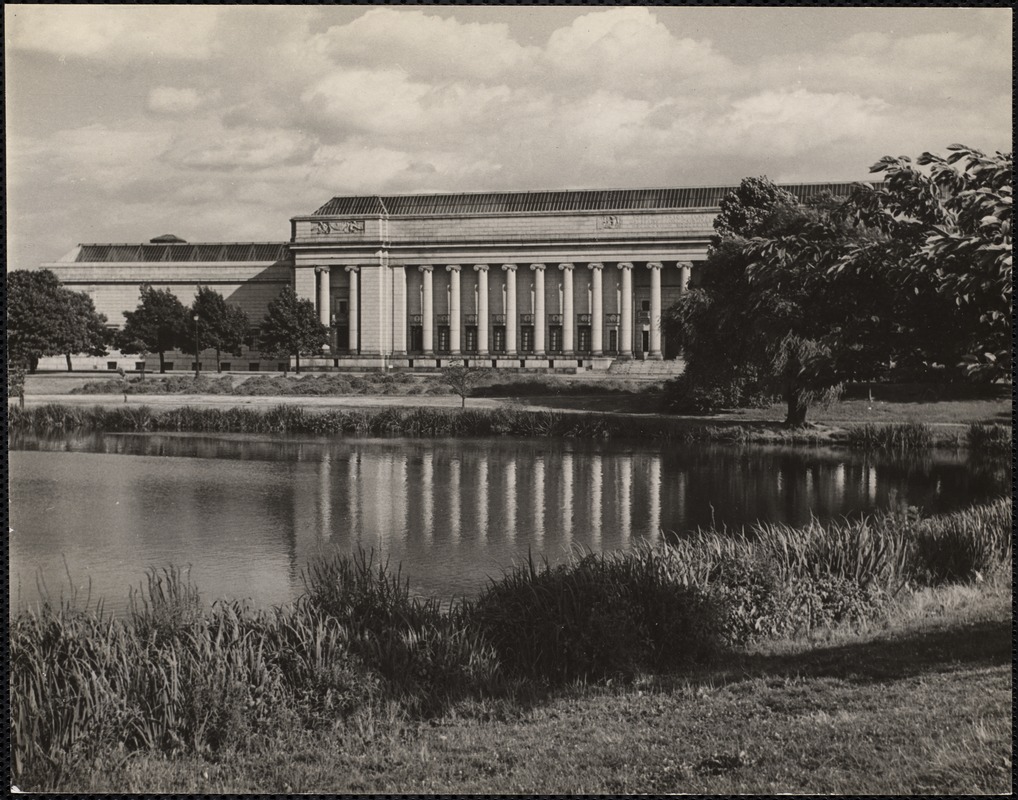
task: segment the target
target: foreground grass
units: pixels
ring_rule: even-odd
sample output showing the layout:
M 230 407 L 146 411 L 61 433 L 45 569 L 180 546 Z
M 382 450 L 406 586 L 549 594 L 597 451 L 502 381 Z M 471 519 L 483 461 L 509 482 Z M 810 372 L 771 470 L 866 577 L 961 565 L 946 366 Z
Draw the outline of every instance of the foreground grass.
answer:
M 389 740 L 397 752 L 419 726 L 463 714 L 473 719 L 513 720 L 574 685 L 701 685 L 705 674 L 727 681 L 756 669 L 749 646 L 903 618 L 930 607 L 986 587 L 1010 587 L 1012 508 L 1003 501 L 925 520 L 909 514 L 805 526 L 761 525 L 741 535 L 704 531 L 669 545 L 617 553 L 591 554 L 559 567 L 520 564 L 479 595 L 446 608 L 432 600 L 412 597 L 399 574 L 363 555 L 313 564 L 306 574 L 307 592 L 295 605 L 266 613 L 223 602 L 204 609 L 194 589 L 175 571 L 152 572 L 146 588 L 133 596 L 129 618 L 111 619 L 98 610 L 55 605 L 17 615 L 10 625 L 12 778 L 25 789 L 80 788 L 96 774 L 130 776 L 130 765 L 164 757 L 251 765 L 245 780 L 260 780 L 251 755 L 312 746 L 320 757 L 322 736 L 342 746 L 340 761 L 357 741 Z M 758 760 L 741 742 L 733 754 L 728 749 L 685 765 L 678 775 L 722 774 Z M 632 764 L 612 762 L 615 776 L 598 785 L 605 791 L 622 791 L 637 784 L 611 783 Z M 489 763 L 476 767 L 493 780 L 498 770 Z M 868 735 L 847 719 L 853 736 Z M 996 742 L 995 720 L 985 737 Z
M 80 791 L 227 794 L 264 792 L 613 794 L 622 793 L 767 794 L 1005 794 L 1011 792 L 1011 666 L 1010 591 L 986 588 L 929 592 L 923 599 L 941 606 L 933 618 L 929 607 L 903 607 L 886 628 L 837 632 L 827 641 L 767 643 L 730 656 L 725 663 L 680 676 L 643 677 L 626 686 L 573 685 L 525 703 L 465 702 L 426 722 L 413 721 L 393 707 L 355 715 L 348 723 L 323 733 L 282 735 L 253 752 L 235 752 L 216 758 L 169 758 L 148 754 L 125 758 L 115 769 L 83 771 L 69 785 Z

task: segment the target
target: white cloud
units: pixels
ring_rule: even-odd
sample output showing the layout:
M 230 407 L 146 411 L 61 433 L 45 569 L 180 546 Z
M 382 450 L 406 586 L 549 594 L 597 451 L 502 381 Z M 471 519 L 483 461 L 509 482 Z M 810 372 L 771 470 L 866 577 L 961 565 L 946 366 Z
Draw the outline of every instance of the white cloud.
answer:
M 316 47 L 340 62 L 370 65 L 396 65 L 407 73 L 435 78 L 465 78 L 510 80 L 515 73 L 528 73 L 537 53 L 537 48 L 522 46 L 511 37 L 506 24 L 460 23 L 454 15 L 445 17 L 415 9 L 376 8 L 348 24 L 332 27 L 315 42 Z
M 190 88 L 178 88 L 161 86 L 153 89 L 149 92 L 148 103 L 148 108 L 157 113 L 171 115 L 192 112 L 199 108 L 203 103 L 203 99 L 197 90 Z
M 187 136 L 178 136 L 165 155 L 165 163 L 189 169 L 235 170 L 240 169 L 257 170 L 306 161 L 314 151 L 315 143 L 310 137 L 298 131 L 283 129 L 224 129 L 216 125 L 203 124 L 200 128 L 189 128 Z
M 16 49 L 41 51 L 62 57 L 92 57 L 124 60 L 132 58 L 151 59 L 163 58 L 200 59 L 209 57 L 214 52 L 214 35 L 220 11 L 214 7 L 75 5 L 50 5 L 6 6 L 7 46 Z

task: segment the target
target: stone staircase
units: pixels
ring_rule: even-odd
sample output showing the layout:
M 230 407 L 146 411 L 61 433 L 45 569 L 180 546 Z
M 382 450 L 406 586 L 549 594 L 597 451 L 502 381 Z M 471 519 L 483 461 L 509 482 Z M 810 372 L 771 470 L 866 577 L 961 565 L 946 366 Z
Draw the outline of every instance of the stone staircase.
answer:
M 683 359 L 665 360 L 650 360 L 630 359 L 624 360 L 615 358 L 606 372 L 609 376 L 637 380 L 651 380 L 660 381 L 676 377 L 683 372 L 685 365 Z

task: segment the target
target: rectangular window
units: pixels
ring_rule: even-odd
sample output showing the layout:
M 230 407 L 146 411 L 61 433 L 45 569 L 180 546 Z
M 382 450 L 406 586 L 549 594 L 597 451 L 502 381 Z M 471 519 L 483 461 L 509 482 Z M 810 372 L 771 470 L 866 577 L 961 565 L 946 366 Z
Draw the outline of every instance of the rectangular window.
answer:
M 465 330 L 465 337 L 464 352 L 477 352 L 478 346 L 478 331 L 477 326 L 467 326 Z
M 164 363 L 164 367 L 166 371 L 172 371 L 174 368 L 174 362 L 170 361 L 165 361 Z
M 222 371 L 230 371 L 232 366 L 232 362 L 221 362 L 220 367 Z
M 200 366 L 198 362 L 191 362 L 190 370 L 195 371 L 196 371 L 200 370 Z
M 260 370 L 260 362 L 249 362 L 249 371 L 256 372 Z
M 608 353 L 617 353 L 618 351 L 619 334 L 617 329 L 610 329 L 608 332 L 609 336 L 608 347 Z
M 415 353 L 423 353 L 423 327 L 419 325 L 415 325 L 410 327 L 410 352 Z
M 651 300 L 641 300 L 641 310 L 648 312 L 651 310 Z
M 146 361 L 139 361 L 135 363 L 135 370 L 140 371 L 145 371 Z
M 445 353 L 450 351 L 450 331 L 449 326 L 445 325 L 438 326 L 438 342 L 437 351 Z
M 277 362 L 277 370 L 281 372 L 288 372 L 289 366 L 289 362 Z
M 521 350 L 524 352 L 533 352 L 534 346 L 534 325 L 522 325 L 520 330 L 521 336 Z
M 561 325 L 553 325 L 549 327 L 549 351 L 555 353 L 562 352 L 563 338 L 563 330 Z
M 591 334 L 591 327 L 588 325 L 580 325 L 577 329 L 577 351 L 583 353 L 589 353 L 591 350 L 591 343 L 592 339 Z
M 108 361 L 107 364 L 107 369 L 115 371 L 118 367 L 118 363 L 115 361 Z
M 506 329 L 504 325 L 496 325 L 493 329 L 493 351 L 499 353 L 504 353 L 506 349 Z
M 336 347 L 340 350 L 349 350 L 349 330 L 346 326 L 336 328 Z

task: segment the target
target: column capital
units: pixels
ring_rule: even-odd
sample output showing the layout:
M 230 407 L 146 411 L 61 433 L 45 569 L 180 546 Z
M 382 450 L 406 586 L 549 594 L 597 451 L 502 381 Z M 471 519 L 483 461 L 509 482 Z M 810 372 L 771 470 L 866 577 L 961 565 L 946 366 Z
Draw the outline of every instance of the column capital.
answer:
M 417 268 L 421 273 L 432 272 L 434 268 L 433 265 L 421 265 Z
M 676 266 L 680 268 L 692 268 L 693 264 L 691 261 L 676 261 Z
M 473 268 L 475 272 L 487 272 L 489 268 L 489 264 L 474 264 Z
M 572 271 L 574 268 L 574 263 L 560 263 L 557 268 L 562 271 Z
M 344 268 L 346 272 L 351 273 L 356 273 L 360 271 L 360 267 L 358 266 L 347 266 Z
M 621 262 L 616 265 L 619 270 L 632 270 L 634 265 L 630 262 Z
M 533 271 L 544 271 L 547 266 L 543 263 L 532 263 L 529 268 Z
M 603 270 L 603 263 L 599 262 L 593 262 L 588 264 L 588 269 L 595 271 Z
M 660 270 L 663 268 L 663 264 L 660 262 L 648 262 L 646 265 L 648 269 L 653 270 Z
M 460 272 L 462 266 L 458 264 L 451 264 L 446 266 L 446 271 L 451 273 L 454 272 Z
M 314 268 L 316 273 L 330 273 L 330 266 L 317 266 Z
M 502 270 L 508 272 L 517 272 L 517 264 L 503 264 L 501 267 Z

